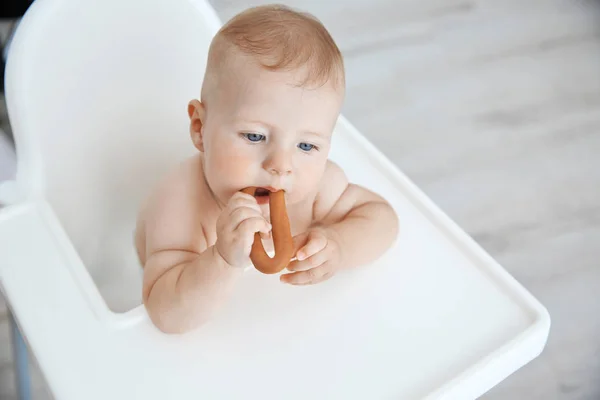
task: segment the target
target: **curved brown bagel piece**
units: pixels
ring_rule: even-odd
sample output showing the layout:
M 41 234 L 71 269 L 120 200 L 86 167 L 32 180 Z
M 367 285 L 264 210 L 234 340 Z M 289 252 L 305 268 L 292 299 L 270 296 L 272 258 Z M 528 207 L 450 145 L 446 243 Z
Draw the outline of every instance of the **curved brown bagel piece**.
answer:
M 269 257 L 265 250 L 259 233 L 255 233 L 254 240 L 250 256 L 252 262 L 257 270 L 266 274 L 274 274 L 283 270 L 289 263 L 292 257 L 294 249 L 290 226 L 285 203 L 284 191 L 280 190 L 276 192 L 270 192 L 269 197 L 270 197 L 269 204 L 275 254 L 273 258 Z M 254 195 L 256 191 L 257 187 L 249 187 L 241 191 L 247 194 Z

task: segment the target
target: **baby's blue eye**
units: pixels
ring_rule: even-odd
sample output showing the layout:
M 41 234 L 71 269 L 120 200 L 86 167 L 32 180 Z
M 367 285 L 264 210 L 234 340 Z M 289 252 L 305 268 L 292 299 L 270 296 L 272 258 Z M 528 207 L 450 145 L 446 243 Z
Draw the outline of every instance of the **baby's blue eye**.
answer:
M 304 151 L 308 151 L 307 152 L 315 148 L 315 146 L 311 144 L 305 143 L 301 143 L 297 146 Z
M 252 142 L 259 142 L 264 139 L 264 135 L 253 133 L 247 133 L 246 132 L 245 137 Z

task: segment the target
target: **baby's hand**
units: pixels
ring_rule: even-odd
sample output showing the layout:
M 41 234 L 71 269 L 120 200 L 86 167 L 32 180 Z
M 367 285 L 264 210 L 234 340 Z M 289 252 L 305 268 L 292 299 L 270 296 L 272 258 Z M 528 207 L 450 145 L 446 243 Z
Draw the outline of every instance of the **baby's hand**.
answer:
M 340 266 L 341 258 L 341 248 L 337 239 L 332 232 L 322 228 L 314 228 L 294 238 L 294 244 L 297 251 L 296 256 L 297 260 L 293 261 L 288 265 L 287 269 L 294 272 L 281 275 L 280 280 L 285 283 L 296 285 L 304 285 L 315 284 L 326 280 L 333 276 Z
M 245 267 L 248 263 L 255 232 L 260 232 L 265 235 L 268 235 L 271 229 L 271 225 L 262 214 L 258 204 L 253 196 L 240 192 L 238 192 L 231 197 L 225 209 L 223 209 L 217 221 L 217 234 L 216 249 L 224 260 L 230 265 L 236 267 Z

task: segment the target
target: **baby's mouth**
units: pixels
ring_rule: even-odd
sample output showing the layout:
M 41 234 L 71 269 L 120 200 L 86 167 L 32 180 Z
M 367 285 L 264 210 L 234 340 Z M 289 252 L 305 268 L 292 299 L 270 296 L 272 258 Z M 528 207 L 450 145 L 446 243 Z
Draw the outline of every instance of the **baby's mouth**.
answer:
M 267 188 L 258 187 L 255 192 L 254 196 L 256 199 L 258 204 L 268 204 L 270 199 L 269 195 L 270 195 L 271 191 Z
M 265 188 L 260 188 L 260 187 L 256 189 L 254 196 L 257 197 L 265 197 L 269 196 L 270 192 L 271 191 Z

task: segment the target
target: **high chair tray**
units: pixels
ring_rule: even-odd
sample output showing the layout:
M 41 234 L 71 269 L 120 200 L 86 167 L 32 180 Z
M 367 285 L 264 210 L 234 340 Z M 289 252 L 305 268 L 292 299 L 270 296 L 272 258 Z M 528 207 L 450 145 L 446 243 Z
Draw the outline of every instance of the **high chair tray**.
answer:
M 230 302 L 210 323 L 198 330 L 182 335 L 164 335 L 153 326 L 141 305 L 121 315 L 110 311 L 67 237 L 53 211 L 44 200 L 32 200 L 0 210 L 0 273 L 2 289 L 56 400 L 161 399 L 474 399 L 541 353 L 551 325 L 547 310 L 444 214 L 353 127 L 342 117 L 335 131 L 332 158 L 344 168 L 352 181 L 367 186 L 388 198 L 400 217 L 401 231 L 398 241 L 382 258 L 370 266 L 343 273 L 322 284 L 308 287 L 293 287 L 280 284 L 277 276 L 264 275 L 250 269 L 244 276 Z

